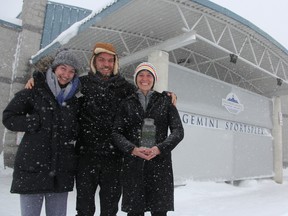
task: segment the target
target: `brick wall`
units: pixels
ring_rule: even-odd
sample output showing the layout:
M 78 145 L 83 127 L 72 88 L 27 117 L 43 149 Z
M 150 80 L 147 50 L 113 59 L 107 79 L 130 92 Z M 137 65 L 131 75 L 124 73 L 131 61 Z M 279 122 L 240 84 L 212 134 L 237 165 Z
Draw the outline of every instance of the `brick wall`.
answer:
M 21 17 L 22 21 L 22 27 L 9 26 L 3 21 L 0 25 L 0 46 L 3 56 L 0 60 L 0 75 L 1 101 L 0 105 L 1 111 L 1 121 L 2 123 L 2 112 L 11 98 L 17 92 L 22 89 L 23 89 L 24 85 L 31 74 L 29 62 L 30 57 L 36 53 L 40 48 L 40 43 L 43 29 L 47 0 L 24 0 L 23 4 Z M 0 152 L 4 151 L 4 165 L 11 167 L 13 166 L 14 157 L 17 149 L 17 142 L 20 133 L 16 133 L 6 130 L 1 123 L 0 129 L 0 137 L 4 144 L 0 146 Z

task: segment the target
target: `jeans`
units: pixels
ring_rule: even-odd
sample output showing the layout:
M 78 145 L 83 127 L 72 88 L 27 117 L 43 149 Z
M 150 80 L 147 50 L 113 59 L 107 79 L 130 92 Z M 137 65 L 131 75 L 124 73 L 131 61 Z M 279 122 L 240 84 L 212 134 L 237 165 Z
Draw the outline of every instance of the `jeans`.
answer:
M 167 214 L 167 212 L 151 212 L 151 216 L 166 216 Z M 144 213 L 128 213 L 127 216 L 144 216 Z
M 43 202 L 43 201 L 45 197 L 45 204 L 46 216 L 66 216 L 68 192 L 63 192 L 65 193 L 55 193 L 33 194 L 20 194 L 20 198 L 21 216 L 40 216 Z

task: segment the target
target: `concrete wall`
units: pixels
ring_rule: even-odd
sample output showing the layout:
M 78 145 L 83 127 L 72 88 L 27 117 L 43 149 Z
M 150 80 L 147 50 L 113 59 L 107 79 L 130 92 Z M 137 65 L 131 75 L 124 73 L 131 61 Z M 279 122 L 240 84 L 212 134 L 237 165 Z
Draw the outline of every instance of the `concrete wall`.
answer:
M 0 150 L 0 154 L 3 150 L 3 146 L 2 144 L 5 127 L 2 124 L 2 111 L 6 106 L 9 100 L 11 82 L 16 50 L 18 42 L 19 35 L 21 30 L 21 27 L 5 22 L 7 21 L 0 20 L 0 47 L 2 55 L 1 54 L 0 63 L 0 101 L 1 99 L 0 108 L 1 112 L 0 119 L 1 122 L 0 127 L 0 137 L 1 141 Z
M 173 152 L 174 173 L 176 178 L 191 178 L 197 180 L 216 180 L 229 181 L 253 178 L 272 177 L 274 172 L 273 168 L 273 139 L 271 134 L 272 126 L 272 120 L 273 104 L 272 100 L 237 87 L 212 78 L 180 66 L 170 63 L 169 68 L 169 89 L 177 94 L 178 98 L 177 106 L 181 116 L 185 131 L 185 135 L 184 139 L 176 148 Z M 228 103 L 231 96 L 239 103 Z

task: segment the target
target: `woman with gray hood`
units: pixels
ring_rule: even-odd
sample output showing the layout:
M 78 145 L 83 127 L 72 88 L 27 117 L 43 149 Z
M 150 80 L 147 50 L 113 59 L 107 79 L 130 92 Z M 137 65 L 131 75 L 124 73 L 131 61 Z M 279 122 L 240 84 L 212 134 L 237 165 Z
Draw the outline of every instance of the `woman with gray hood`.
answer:
M 77 73 L 80 68 L 80 64 L 74 54 L 67 50 L 63 50 L 56 54 L 54 61 L 45 73 L 39 72 L 33 74 L 34 82 L 34 87 L 31 89 L 24 89 L 18 92 L 3 111 L 3 123 L 6 128 L 12 131 L 19 132 L 25 132 L 18 149 L 15 160 L 13 178 L 11 189 L 11 193 L 16 193 L 20 194 L 21 216 L 40 216 L 43 202 L 45 200 L 46 216 L 65 216 L 66 214 L 68 192 L 73 190 L 77 164 L 75 151 L 74 147 L 78 132 L 78 120 L 79 104 L 76 94 L 79 90 L 79 79 Z

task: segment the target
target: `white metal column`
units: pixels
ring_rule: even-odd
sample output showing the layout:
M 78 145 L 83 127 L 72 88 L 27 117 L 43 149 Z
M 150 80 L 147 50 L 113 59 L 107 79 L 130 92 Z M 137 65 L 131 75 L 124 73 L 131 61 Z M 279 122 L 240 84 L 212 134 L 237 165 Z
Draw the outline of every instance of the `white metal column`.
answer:
M 280 97 L 275 97 L 274 100 L 273 119 L 273 128 L 272 132 L 274 140 L 274 174 L 275 172 L 274 178 L 275 182 L 279 183 L 283 183 L 283 155 L 282 148 L 282 128 L 283 122 L 282 118 L 281 105 L 281 101 Z
M 154 89 L 157 91 L 161 92 L 165 90 L 168 90 L 168 75 L 169 59 L 169 55 L 167 52 L 159 50 L 155 50 L 148 55 L 148 62 L 149 62 L 155 66 L 157 71 L 158 81 L 155 85 Z

